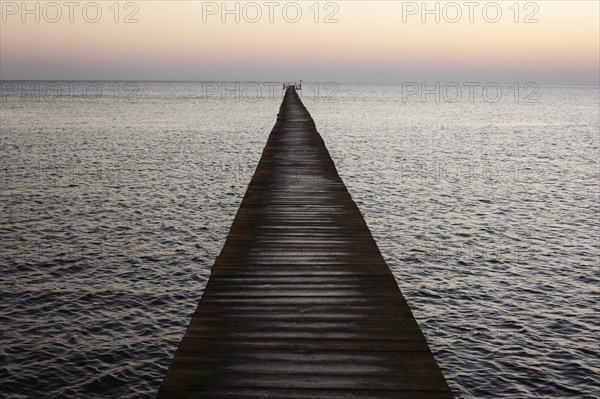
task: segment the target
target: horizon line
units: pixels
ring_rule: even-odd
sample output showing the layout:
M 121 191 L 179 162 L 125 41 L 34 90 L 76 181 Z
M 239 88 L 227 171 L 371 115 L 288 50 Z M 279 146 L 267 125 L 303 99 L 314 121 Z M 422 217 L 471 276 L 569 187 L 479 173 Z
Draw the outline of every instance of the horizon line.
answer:
M 32 82 L 153 82 L 176 83 L 269 83 L 275 83 L 279 84 L 292 82 L 292 80 L 288 81 L 250 80 L 185 80 L 159 79 L 0 79 L 0 82 L 21 82 L 25 81 Z M 360 85 L 401 85 L 404 83 L 423 83 L 428 84 L 443 83 L 482 83 L 475 81 L 459 81 L 455 80 L 441 81 L 442 80 L 434 81 L 429 80 L 397 82 L 396 83 L 372 82 L 340 82 L 328 80 L 328 81 L 303 81 L 303 83 L 335 84 Z M 533 83 L 541 87 L 559 87 L 600 88 L 600 84 L 581 85 L 567 84 L 541 84 L 535 81 L 519 82 L 511 82 L 509 83 L 489 80 L 485 83 L 495 83 L 501 86 L 509 86 L 518 83 L 522 84 Z

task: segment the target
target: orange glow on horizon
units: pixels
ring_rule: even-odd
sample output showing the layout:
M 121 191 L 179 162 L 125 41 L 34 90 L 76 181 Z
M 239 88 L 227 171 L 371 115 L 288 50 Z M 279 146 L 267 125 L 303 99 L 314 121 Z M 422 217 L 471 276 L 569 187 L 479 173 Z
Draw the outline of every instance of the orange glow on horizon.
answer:
M 298 23 L 288 23 L 277 12 L 273 23 L 268 22 L 265 14 L 260 22 L 233 21 L 234 16 L 228 14 L 228 23 L 222 23 L 220 14 L 206 16 L 206 22 L 202 22 L 204 2 L 154 2 L 137 2 L 139 9 L 135 14 L 138 23 L 115 23 L 109 3 L 103 3 L 103 17 L 98 23 L 90 23 L 80 18 L 71 23 L 65 17 L 56 23 L 40 22 L 22 22 L 19 14 L 2 16 L 1 55 L 2 79 L 13 77 L 23 68 L 51 75 L 57 66 L 65 66 L 85 74 L 87 67 L 96 65 L 124 78 L 136 78 L 135 71 L 151 70 L 175 80 L 184 68 L 191 65 L 232 71 L 237 67 L 238 75 L 244 75 L 245 66 L 262 66 L 276 70 L 294 64 L 311 66 L 315 69 L 356 68 L 375 75 L 381 68 L 402 70 L 409 65 L 413 69 L 438 67 L 442 79 L 445 65 L 510 71 L 518 69 L 548 71 L 599 71 L 599 40 L 598 2 L 538 2 L 537 23 L 514 23 L 514 14 L 509 8 L 513 2 L 502 2 L 503 18 L 496 23 L 490 23 L 475 12 L 475 22 L 470 23 L 464 14 L 460 22 L 452 23 L 442 20 L 437 24 L 430 15 L 427 23 L 422 23 L 419 14 L 403 17 L 403 2 L 337 2 L 336 23 L 315 23 L 312 2 L 302 4 L 302 17 Z M 320 9 L 319 19 L 324 19 L 330 10 Z M 531 10 L 520 10 L 519 18 L 523 19 Z M 120 10 L 119 18 L 123 19 L 127 12 Z M 201 78 L 203 70 L 196 72 Z M 439 2 L 442 7 L 448 2 Z

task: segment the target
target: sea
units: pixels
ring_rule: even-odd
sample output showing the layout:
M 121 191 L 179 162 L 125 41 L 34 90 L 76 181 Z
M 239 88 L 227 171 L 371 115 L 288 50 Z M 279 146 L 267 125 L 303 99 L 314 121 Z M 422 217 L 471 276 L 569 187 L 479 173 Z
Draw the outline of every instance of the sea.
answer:
M 154 398 L 198 301 L 274 124 L 283 94 L 281 82 L 1 81 L 0 146 L 1 394 L 7 398 Z M 521 83 L 404 82 L 380 85 L 304 82 L 300 93 L 348 189 L 355 200 L 413 312 L 456 398 L 598 398 L 600 394 L 600 217 L 600 91 L 598 87 L 563 87 Z

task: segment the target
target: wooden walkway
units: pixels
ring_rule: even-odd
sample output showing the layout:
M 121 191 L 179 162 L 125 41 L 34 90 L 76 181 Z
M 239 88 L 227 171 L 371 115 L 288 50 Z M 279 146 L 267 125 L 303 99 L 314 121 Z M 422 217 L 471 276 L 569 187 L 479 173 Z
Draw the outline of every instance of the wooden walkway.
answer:
M 310 115 L 293 88 L 286 91 L 277 120 L 232 226 L 223 249 L 215 263 L 203 296 L 173 359 L 159 393 L 159 398 L 247 399 L 268 398 L 286 399 L 399 398 L 452 398 L 450 391 L 412 314 L 378 248 L 360 212 L 339 176 Z

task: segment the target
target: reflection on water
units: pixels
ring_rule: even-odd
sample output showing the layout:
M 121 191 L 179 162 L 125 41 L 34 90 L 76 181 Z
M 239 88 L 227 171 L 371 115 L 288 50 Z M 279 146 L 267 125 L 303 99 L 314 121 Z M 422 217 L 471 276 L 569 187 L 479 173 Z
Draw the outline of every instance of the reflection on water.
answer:
M 153 397 L 192 313 L 276 118 L 280 98 L 277 90 L 252 98 L 236 97 L 230 86 L 225 96 L 206 95 L 203 83 L 98 83 L 101 95 L 91 98 L 65 90 L 62 97 L 3 95 L 1 134 L 1 257 L 3 302 L 2 319 L 2 391 L 10 396 L 95 397 Z M 451 387 L 460 398 L 593 397 L 599 385 L 597 355 L 598 315 L 598 89 L 540 87 L 538 103 L 516 102 L 509 95 L 494 103 L 480 101 L 452 103 L 403 99 L 399 86 L 342 85 L 333 90 L 313 90 L 305 83 L 304 100 L 326 142 L 341 175 L 358 204 L 425 333 Z

